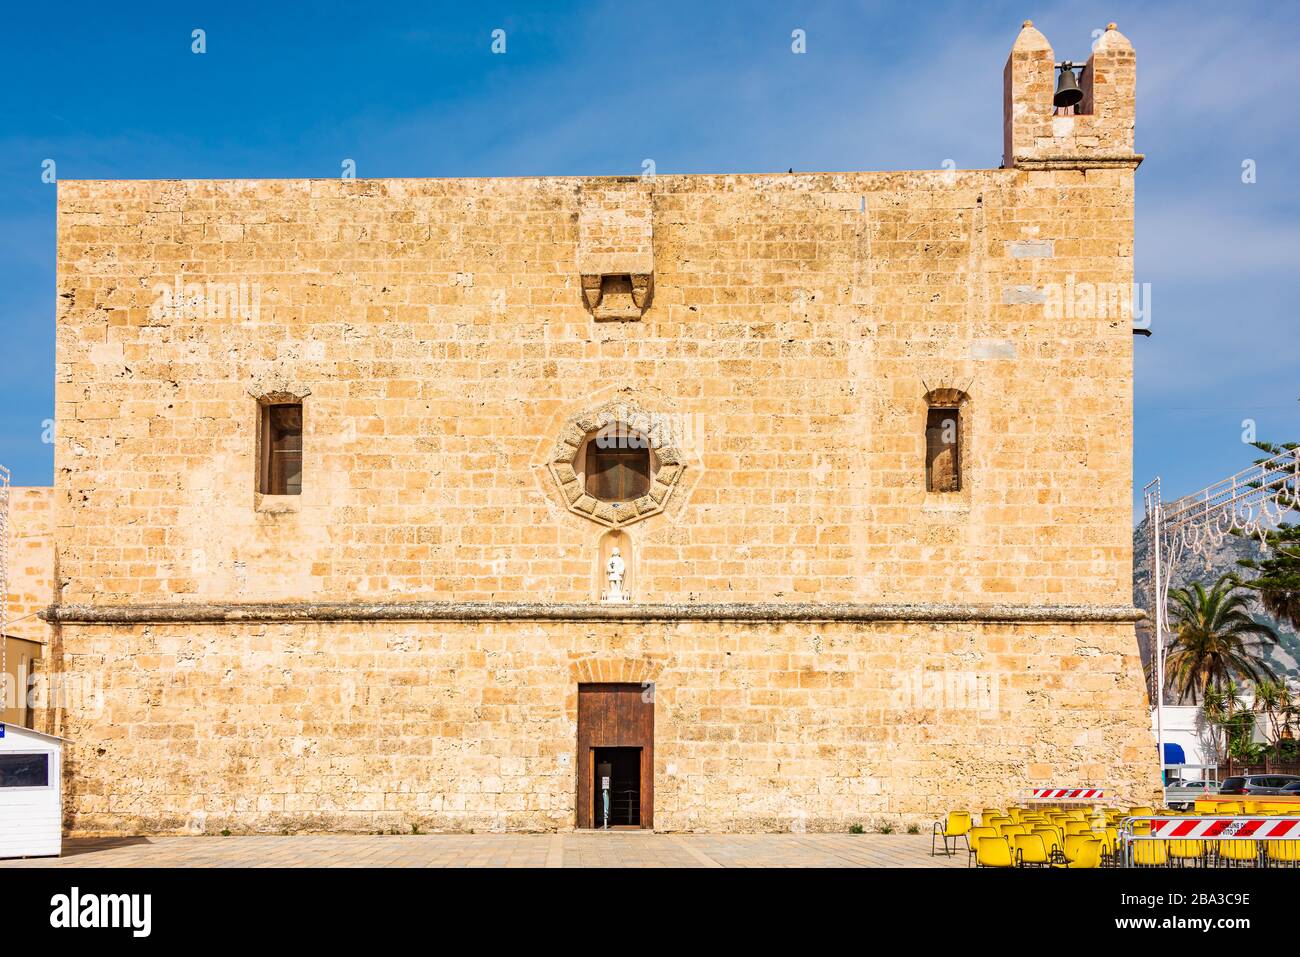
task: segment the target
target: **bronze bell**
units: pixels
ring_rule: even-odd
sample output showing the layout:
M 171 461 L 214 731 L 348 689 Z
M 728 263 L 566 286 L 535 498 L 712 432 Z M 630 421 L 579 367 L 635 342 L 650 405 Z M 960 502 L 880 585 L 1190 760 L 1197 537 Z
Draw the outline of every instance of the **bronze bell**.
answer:
M 1083 93 L 1078 84 L 1074 71 L 1074 67 L 1071 62 L 1067 61 L 1062 65 L 1053 101 L 1055 107 L 1073 107 L 1083 100 Z

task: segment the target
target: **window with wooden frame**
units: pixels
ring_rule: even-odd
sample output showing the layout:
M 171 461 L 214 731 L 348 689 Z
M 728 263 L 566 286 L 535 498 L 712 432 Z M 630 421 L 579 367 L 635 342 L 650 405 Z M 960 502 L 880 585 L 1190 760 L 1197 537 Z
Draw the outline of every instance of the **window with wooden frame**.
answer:
M 933 407 L 928 410 L 926 426 L 926 478 L 928 491 L 942 493 L 959 492 L 961 488 L 960 436 L 961 424 L 960 407 Z
M 588 439 L 584 466 L 586 492 L 598 500 L 606 502 L 628 502 L 648 494 L 653 477 L 654 461 L 649 440 L 645 435 L 620 423 L 615 423 L 603 428 Z
M 287 402 L 259 403 L 260 431 L 259 491 L 266 495 L 300 495 L 302 487 L 302 449 L 303 409 L 301 401 Z

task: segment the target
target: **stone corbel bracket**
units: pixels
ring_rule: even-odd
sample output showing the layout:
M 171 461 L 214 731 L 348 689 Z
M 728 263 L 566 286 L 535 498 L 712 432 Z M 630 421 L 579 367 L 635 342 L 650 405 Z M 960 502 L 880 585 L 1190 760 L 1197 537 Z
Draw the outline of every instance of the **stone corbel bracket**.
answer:
M 653 272 L 643 273 L 617 274 L 583 273 L 581 277 L 584 301 L 596 320 L 636 320 L 641 318 L 653 297 Z
M 583 179 L 578 189 L 579 229 L 577 264 L 585 304 L 596 320 L 639 320 L 653 299 L 654 274 L 652 183 L 637 177 Z
M 566 421 L 549 455 L 548 468 L 568 509 L 576 514 L 611 528 L 623 527 L 662 512 L 680 481 L 685 468 L 684 458 L 680 449 L 664 440 L 662 428 L 656 427 L 656 416 L 642 410 L 630 407 L 623 401 L 616 401 Z M 577 458 L 588 435 L 617 420 L 648 437 L 658 465 L 648 493 L 630 502 L 618 503 L 602 502 L 587 493 L 580 478 L 581 466 Z

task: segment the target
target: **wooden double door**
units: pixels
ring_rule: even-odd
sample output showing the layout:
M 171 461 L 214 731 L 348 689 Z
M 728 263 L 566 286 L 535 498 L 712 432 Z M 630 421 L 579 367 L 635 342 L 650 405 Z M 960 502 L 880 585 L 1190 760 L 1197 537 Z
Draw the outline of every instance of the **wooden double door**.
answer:
M 577 826 L 581 828 L 603 827 L 606 820 L 602 791 L 603 777 L 609 777 L 609 826 L 620 828 L 653 828 L 653 773 L 654 685 L 612 683 L 607 684 L 580 684 L 578 691 L 578 726 L 576 788 Z

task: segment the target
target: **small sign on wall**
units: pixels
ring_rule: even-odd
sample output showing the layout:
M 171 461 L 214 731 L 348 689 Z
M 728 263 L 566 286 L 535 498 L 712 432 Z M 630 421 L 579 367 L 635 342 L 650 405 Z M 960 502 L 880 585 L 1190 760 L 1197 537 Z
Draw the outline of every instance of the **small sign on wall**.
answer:
M 0 723 L 0 738 L 4 738 L 5 734 L 5 725 L 2 723 Z

